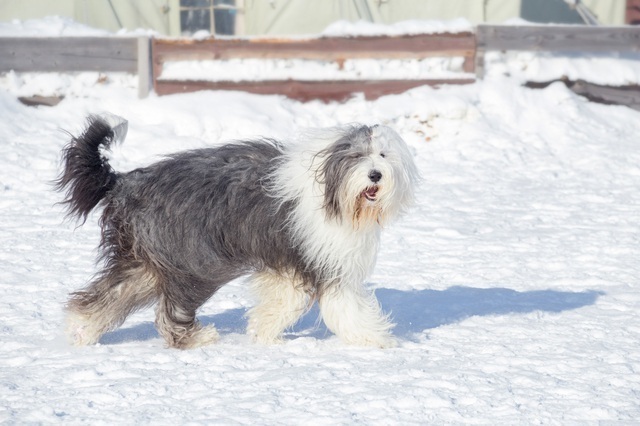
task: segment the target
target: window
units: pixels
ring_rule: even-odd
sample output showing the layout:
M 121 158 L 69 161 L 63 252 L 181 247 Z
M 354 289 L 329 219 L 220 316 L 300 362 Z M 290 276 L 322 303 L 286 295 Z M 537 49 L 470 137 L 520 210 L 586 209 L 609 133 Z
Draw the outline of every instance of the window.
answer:
M 192 35 L 196 32 L 202 30 L 208 31 L 212 34 L 229 35 L 234 35 L 236 32 L 236 18 L 238 11 L 235 0 L 180 0 L 180 26 L 182 35 L 187 36 Z

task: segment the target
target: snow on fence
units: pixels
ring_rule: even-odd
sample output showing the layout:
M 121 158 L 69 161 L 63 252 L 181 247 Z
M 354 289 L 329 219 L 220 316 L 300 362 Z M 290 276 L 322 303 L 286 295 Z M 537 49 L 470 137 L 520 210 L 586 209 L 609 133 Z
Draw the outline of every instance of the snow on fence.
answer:
M 512 26 L 482 25 L 477 27 L 476 34 L 476 76 L 482 77 L 484 70 L 483 60 L 485 51 L 494 50 L 565 52 L 593 53 L 598 52 L 640 52 L 640 27 L 611 27 L 589 26 Z
M 640 52 L 640 27 L 534 26 L 503 26 L 481 25 L 473 32 L 400 35 L 323 37 L 317 38 L 240 38 L 175 39 L 140 37 L 110 37 L 0 38 L 0 72 L 12 70 L 41 72 L 90 71 L 117 71 L 138 73 L 140 81 L 140 96 L 145 96 L 151 87 L 160 95 L 205 89 L 226 90 L 240 90 L 262 94 L 283 94 L 296 99 L 344 99 L 359 91 L 371 99 L 382 95 L 401 92 L 420 85 L 461 84 L 470 83 L 484 75 L 484 52 L 495 50 L 566 52 L 583 54 L 590 53 Z M 227 78 L 220 72 L 225 66 L 224 61 L 235 64 L 231 69 L 238 74 L 253 61 L 287 61 L 292 67 L 303 60 L 330 63 L 335 70 L 343 71 L 349 61 L 366 60 L 396 61 L 396 68 L 403 68 L 403 61 L 420 61 L 434 58 L 460 58 L 458 70 L 435 76 L 422 68 L 412 75 L 393 78 L 371 77 L 357 70 L 347 79 L 327 76 L 327 68 L 319 69 L 316 76 L 297 76 L 275 79 L 237 75 Z M 638 88 L 629 86 L 622 89 L 599 90 L 599 96 L 606 92 L 606 101 L 625 103 L 638 103 Z M 182 62 L 190 70 L 206 64 L 196 78 L 169 72 L 169 66 L 179 66 Z M 570 87 L 579 87 L 588 94 L 590 85 L 568 82 Z M 222 67 L 215 68 L 215 63 L 223 63 Z M 306 66 L 304 72 L 313 69 Z
M 444 84 L 462 84 L 474 81 L 473 76 L 465 75 L 461 77 L 448 75 L 440 78 L 357 78 L 344 79 L 327 77 L 331 70 L 319 71 L 326 77 L 317 79 L 305 77 L 291 78 L 257 78 L 226 80 L 163 78 L 163 69 L 168 62 L 185 61 L 200 61 L 250 59 L 273 60 L 309 60 L 335 63 L 335 67 L 343 70 L 346 61 L 363 59 L 386 60 L 419 60 L 436 57 L 462 57 L 461 69 L 469 74 L 473 72 L 475 56 L 475 38 L 472 32 L 460 33 L 428 34 L 393 36 L 328 37 L 303 39 L 206 39 L 202 40 L 157 38 L 152 40 L 154 90 L 161 95 L 173 93 L 207 89 L 222 90 L 240 90 L 262 94 L 282 94 L 304 101 L 312 99 L 333 100 L 342 100 L 360 91 L 369 99 L 392 93 L 399 93 L 418 86 Z M 243 67 L 243 62 L 236 62 L 236 66 Z

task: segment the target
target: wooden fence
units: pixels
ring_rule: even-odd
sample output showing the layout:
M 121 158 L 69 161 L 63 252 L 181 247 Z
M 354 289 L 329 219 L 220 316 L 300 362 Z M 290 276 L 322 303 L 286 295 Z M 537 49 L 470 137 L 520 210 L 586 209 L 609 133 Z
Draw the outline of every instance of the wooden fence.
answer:
M 491 50 L 544 51 L 557 53 L 572 52 L 580 54 L 626 52 L 640 53 L 640 27 L 530 26 L 503 26 L 479 25 L 474 32 L 393 36 L 355 37 L 328 37 L 304 39 L 275 39 L 255 38 L 241 39 L 213 38 L 201 40 L 186 39 L 107 37 L 5 38 L 0 38 L 0 71 L 117 71 L 137 73 L 140 79 L 140 95 L 145 96 L 151 86 L 159 95 L 204 89 L 225 90 L 240 90 L 264 94 L 282 94 L 299 99 L 344 99 L 356 92 L 361 92 L 371 99 L 385 94 L 401 92 L 420 85 L 461 84 L 470 83 L 484 75 L 484 53 Z M 461 76 L 443 79 L 362 80 L 331 80 L 181 81 L 162 78 L 163 65 L 169 61 L 234 59 L 239 58 L 274 59 L 307 59 L 329 61 L 340 63 L 348 59 L 422 59 L 431 57 L 464 57 Z
M 138 74 L 139 78 L 139 93 L 142 98 L 147 95 L 150 84 L 150 47 L 149 37 L 0 37 L 0 72 L 14 71 L 19 72 L 73 72 L 82 71 L 123 72 Z
M 496 26 L 482 25 L 477 27 L 476 34 L 476 75 L 481 78 L 484 73 L 484 52 L 497 50 L 506 51 L 540 51 L 560 53 L 578 52 L 584 54 L 595 53 L 640 52 L 640 27 L 609 27 L 579 26 Z
M 361 92 L 369 99 L 392 93 L 399 93 L 418 86 L 444 84 L 463 84 L 475 81 L 468 78 L 386 80 L 382 79 L 338 80 L 279 80 L 239 81 L 169 80 L 161 78 L 163 65 L 166 61 L 235 59 L 240 58 L 273 59 L 303 59 L 342 63 L 348 59 L 421 59 L 437 56 L 458 56 L 464 58 L 463 69 L 467 72 L 473 73 L 475 57 L 475 39 L 472 32 L 453 34 L 427 34 L 389 37 L 385 36 L 363 37 L 333 37 L 302 39 L 208 39 L 202 40 L 157 38 L 152 40 L 154 89 L 160 95 L 198 90 L 238 90 L 262 94 L 284 94 L 289 97 L 304 101 L 312 99 L 333 100 L 343 100 L 355 92 Z

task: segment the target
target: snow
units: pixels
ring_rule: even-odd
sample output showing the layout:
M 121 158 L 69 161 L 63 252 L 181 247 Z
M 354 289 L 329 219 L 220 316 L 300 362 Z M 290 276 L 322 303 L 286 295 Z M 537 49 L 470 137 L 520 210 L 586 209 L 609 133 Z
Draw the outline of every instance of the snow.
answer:
M 40 19 L 20 20 L 16 19 L 9 22 L 4 22 L 0 23 L 0 36 L 5 37 L 11 37 L 15 36 L 26 37 L 75 36 L 108 36 L 111 34 L 106 30 L 93 28 L 77 22 L 69 18 L 57 16 L 50 16 Z
M 539 91 L 523 88 L 519 76 L 505 76 L 504 69 L 520 67 L 506 56 L 489 64 L 486 80 L 467 86 L 426 87 L 368 102 L 359 95 L 344 103 L 297 102 L 278 96 L 260 96 L 231 92 L 205 92 L 138 99 L 135 77 L 118 74 L 9 74 L 0 78 L 0 399 L 0 424 L 306 424 L 595 424 L 606 421 L 633 424 L 640 416 L 640 161 L 640 113 L 627 107 L 593 104 L 557 83 Z M 59 172 L 59 154 L 69 137 L 62 129 L 78 133 L 87 114 L 108 111 L 129 119 L 128 138 L 109 155 L 116 170 L 132 170 L 179 150 L 215 145 L 232 139 L 263 136 L 287 139 L 303 128 L 328 126 L 356 121 L 385 123 L 397 129 L 410 145 L 422 175 L 417 204 L 407 216 L 385 230 L 376 270 L 367 284 L 395 319 L 399 348 L 383 350 L 345 346 L 326 330 L 314 309 L 286 335 L 285 344 L 267 347 L 254 344 L 244 335 L 246 309 L 253 304 L 244 279 L 231 283 L 204 305 L 199 315 L 204 324 L 214 323 L 223 335 L 219 344 L 191 351 L 167 350 L 154 328 L 152 309 L 136 313 L 119 329 L 104 336 L 98 346 L 71 348 L 62 333 L 63 307 L 68 293 L 79 288 L 92 276 L 99 233 L 96 213 L 81 228 L 67 221 L 50 182 Z M 15 97 L 42 90 L 66 96 L 56 107 L 25 107 Z M 636 64 L 610 57 L 611 73 L 640 78 Z M 563 69 L 546 70 L 560 77 Z
M 637 53 L 625 54 L 616 53 L 602 54 L 594 54 L 588 57 L 569 53 L 564 55 L 560 54 L 528 52 L 486 52 L 485 60 L 494 75 L 509 75 L 513 78 L 522 81 L 546 82 L 558 79 L 563 77 L 573 81 L 582 79 L 595 84 L 619 86 L 640 84 L 640 57 Z
M 59 16 L 49 16 L 41 19 L 30 19 L 24 20 L 15 19 L 9 22 L 0 22 L 0 37 L 11 37 L 15 36 L 26 37 L 51 37 L 55 36 L 72 37 L 88 37 L 117 36 L 150 35 L 155 34 L 154 30 L 139 29 L 131 30 L 123 29 L 114 34 L 106 30 L 94 28 L 77 22 L 70 18 Z
M 424 20 L 407 20 L 388 25 L 360 20 L 355 22 L 344 20 L 337 21 L 330 25 L 321 32 L 321 36 L 378 36 L 382 35 L 391 36 L 395 36 L 413 34 L 427 34 L 452 33 L 473 32 L 474 28 L 470 21 L 464 18 L 459 18 L 446 21 Z
M 421 60 L 415 59 L 400 60 L 350 59 L 340 63 L 315 60 L 283 59 L 268 60 L 256 59 L 207 60 L 197 61 L 168 61 L 164 63 L 160 80 L 246 81 L 267 80 L 348 80 L 371 79 L 418 79 L 428 74 L 431 78 L 473 78 L 472 74 L 462 73 L 463 57 L 436 57 Z

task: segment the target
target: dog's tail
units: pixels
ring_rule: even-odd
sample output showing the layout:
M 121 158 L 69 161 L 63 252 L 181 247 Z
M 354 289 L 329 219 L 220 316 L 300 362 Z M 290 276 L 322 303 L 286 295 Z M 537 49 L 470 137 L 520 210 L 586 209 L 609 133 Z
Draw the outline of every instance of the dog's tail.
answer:
M 114 141 L 123 140 L 126 135 L 127 127 L 127 122 L 119 117 L 108 115 L 101 116 L 92 115 L 87 118 L 87 127 L 81 135 L 76 137 L 72 136 L 70 143 L 65 147 L 62 153 L 63 169 L 59 177 L 54 183 L 58 191 L 66 190 L 65 198 L 62 203 L 67 205 L 68 215 L 86 221 L 87 216 L 114 186 L 118 176 L 101 152 L 101 147 L 108 150 Z

